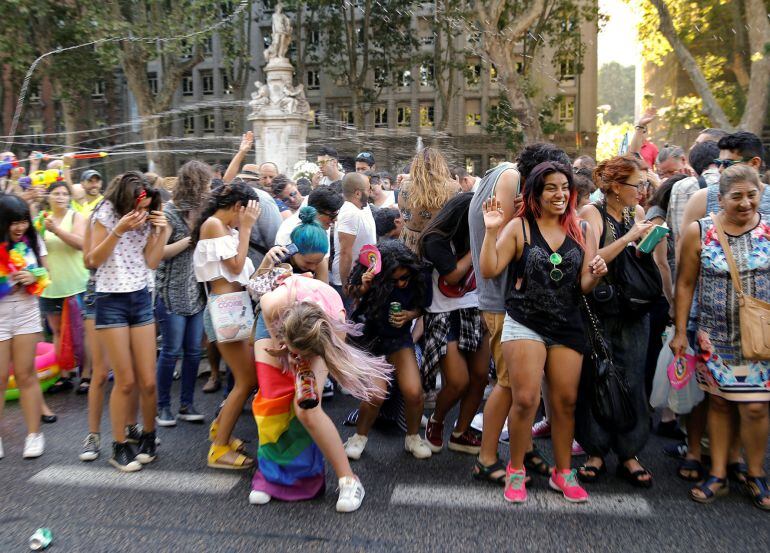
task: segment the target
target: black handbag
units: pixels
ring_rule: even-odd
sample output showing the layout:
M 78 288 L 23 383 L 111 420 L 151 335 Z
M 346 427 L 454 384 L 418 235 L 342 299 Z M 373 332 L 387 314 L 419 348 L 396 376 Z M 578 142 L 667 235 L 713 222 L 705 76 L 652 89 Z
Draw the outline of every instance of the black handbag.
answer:
M 637 314 L 643 314 L 649 311 L 654 304 L 662 296 L 662 280 L 658 269 L 651 254 L 640 253 L 632 246 L 627 246 L 610 264 L 611 282 L 608 286 L 611 292 L 610 299 L 616 299 L 616 305 L 612 306 L 620 312 L 629 312 Z M 606 206 L 602 205 L 600 211 L 614 241 L 618 240 L 614 225 L 610 220 L 606 210 Z M 626 209 L 623 213 L 625 226 L 629 228 L 633 223 L 630 212 Z M 594 299 L 602 303 L 602 288 L 597 286 L 598 290 L 594 294 Z M 604 246 L 604 234 L 600 246 Z
M 634 428 L 637 423 L 638 417 L 623 374 L 617 370 L 600 329 L 599 321 L 591 310 L 585 296 L 583 296 L 584 306 L 589 323 L 589 339 L 591 347 L 590 360 L 593 371 L 590 377 L 591 386 L 590 399 L 591 413 L 598 424 L 608 432 L 617 433 L 627 432 Z

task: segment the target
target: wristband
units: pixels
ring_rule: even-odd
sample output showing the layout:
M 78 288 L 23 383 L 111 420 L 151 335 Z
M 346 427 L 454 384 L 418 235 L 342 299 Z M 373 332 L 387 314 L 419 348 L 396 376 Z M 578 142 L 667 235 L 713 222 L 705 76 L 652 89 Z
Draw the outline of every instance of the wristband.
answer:
M 118 233 L 114 228 L 111 232 L 119 239 L 123 237 L 123 234 Z

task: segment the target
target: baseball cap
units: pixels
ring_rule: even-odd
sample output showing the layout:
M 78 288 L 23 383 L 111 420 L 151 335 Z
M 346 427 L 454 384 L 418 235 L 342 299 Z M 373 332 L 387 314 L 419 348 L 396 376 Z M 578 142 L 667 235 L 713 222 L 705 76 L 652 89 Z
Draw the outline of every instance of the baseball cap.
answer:
M 372 166 L 376 163 L 373 154 L 370 152 L 361 152 L 356 156 L 355 161 L 358 162 L 362 162 Z
M 102 179 L 102 177 L 98 171 L 92 169 L 88 169 L 83 172 L 81 176 L 81 182 L 87 181 L 94 177 L 99 177 L 97 178 Z

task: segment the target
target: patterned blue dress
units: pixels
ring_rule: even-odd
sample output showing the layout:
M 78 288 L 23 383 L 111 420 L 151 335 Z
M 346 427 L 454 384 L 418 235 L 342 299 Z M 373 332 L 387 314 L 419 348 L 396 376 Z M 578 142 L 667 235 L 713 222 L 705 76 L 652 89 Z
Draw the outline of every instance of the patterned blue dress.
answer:
M 743 358 L 741 349 L 739 317 L 739 302 L 731 280 L 729 268 L 712 219 L 708 216 L 699 221 L 701 232 L 701 264 L 698 292 L 699 315 L 697 321 L 695 348 L 698 359 L 696 376 L 701 389 L 730 401 L 744 402 L 770 401 L 770 361 L 756 361 Z M 770 228 L 764 215 L 756 226 L 742 235 L 727 237 L 735 259 L 744 293 L 766 302 L 770 302 Z

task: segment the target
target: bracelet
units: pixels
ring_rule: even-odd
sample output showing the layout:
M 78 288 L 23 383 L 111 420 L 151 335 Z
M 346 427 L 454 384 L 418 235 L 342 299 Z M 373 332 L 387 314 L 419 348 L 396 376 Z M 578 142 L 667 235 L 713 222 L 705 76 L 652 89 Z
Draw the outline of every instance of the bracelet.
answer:
M 635 129 L 640 130 L 646 131 L 647 129 L 647 127 L 643 125 L 637 125 L 636 124 Z
M 113 229 L 111 232 L 119 239 L 123 237 L 123 234 L 118 233 L 117 231 Z

